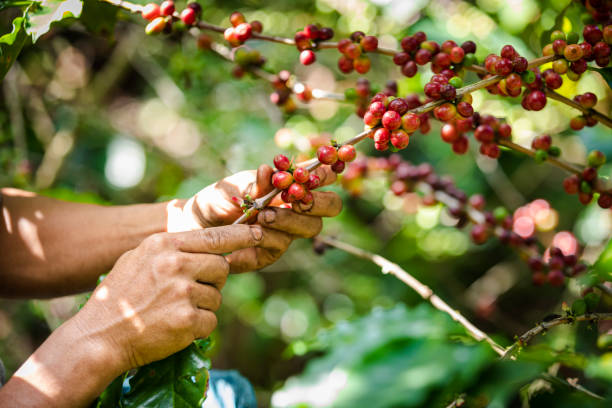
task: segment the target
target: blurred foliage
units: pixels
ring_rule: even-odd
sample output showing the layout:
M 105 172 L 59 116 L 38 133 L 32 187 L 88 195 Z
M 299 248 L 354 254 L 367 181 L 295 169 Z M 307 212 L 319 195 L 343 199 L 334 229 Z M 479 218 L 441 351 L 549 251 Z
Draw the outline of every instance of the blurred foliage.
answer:
M 142 19 L 93 0 L 85 0 L 78 21 L 47 16 L 37 41 L 26 38 L 24 8 L 0 9 L 0 66 L 22 52 L 0 85 L 0 186 L 24 188 L 62 199 L 107 204 L 127 204 L 187 197 L 223 176 L 269 162 L 281 150 L 297 157 L 312 157 L 311 139 L 322 133 L 342 142 L 363 128 L 352 107 L 323 100 L 300 106 L 298 113 L 287 117 L 269 102 L 270 85 L 248 77 L 236 81 L 231 75 L 231 64 L 198 49 L 190 36 L 145 37 Z M 272 393 L 309 363 L 303 379 L 331 373 L 332 367 L 342 367 L 350 385 L 342 402 L 358 396 L 393 398 L 402 390 L 412 405 L 448 402 L 464 391 L 475 405 L 487 400 L 492 406 L 521 405 L 517 391 L 534 406 L 587 406 L 594 402 L 569 389 L 534 377 L 542 366 L 562 378 L 574 378 L 593 391 L 610 396 L 610 343 L 604 339 L 612 327 L 601 322 L 597 330 L 580 325 L 560 327 L 538 339 L 537 357 L 518 364 L 496 363 L 490 352 L 470 342 L 443 316 L 426 308 L 404 309 L 396 304 L 419 304 L 421 298 L 392 277 L 381 275 L 377 267 L 336 250 L 315 256 L 308 241 L 298 241 L 279 262 L 260 272 L 229 277 L 211 354 L 213 368 L 236 368 L 253 383 L 261 406 L 268 406 Z M 462 230 L 456 230 L 443 207 L 425 208 L 388 195 L 384 179 L 368 179 L 359 198 L 333 187 L 345 200 L 342 215 L 325 222 L 325 232 L 394 260 L 487 332 L 497 334 L 503 344 L 552 313 L 581 296 L 582 288 L 576 281 L 564 288 L 533 287 L 527 267 L 512 250 L 494 241 L 475 248 Z M 509 43 L 528 58 L 541 55 L 541 36 L 552 27 L 569 0 L 404 1 L 400 0 L 233 1 L 201 0 L 204 21 L 226 26 L 229 13 L 240 9 L 248 20 L 260 19 L 266 33 L 288 36 L 311 21 L 335 28 L 337 39 L 359 29 L 379 36 L 382 45 L 395 48 L 403 34 L 424 30 L 432 40 L 476 41 L 479 59 Z M 472 153 L 458 157 L 439 139 L 437 123 L 429 136 L 415 135 L 402 157 L 415 163 L 430 162 L 439 174 L 451 174 L 466 193 L 483 193 L 492 208 L 501 204 L 513 209 L 538 197 L 550 201 L 559 213 L 557 229 L 573 231 L 583 246 L 586 260 L 594 261 L 611 235 L 612 216 L 595 205 L 584 207 L 562 191 L 563 172 L 506 151 L 496 163 Z M 516 101 L 480 91 L 474 94 L 474 109 L 509 119 L 517 143 L 528 145 L 534 136 L 549 132 L 567 160 L 584 164 L 587 150 L 597 148 L 612 157 L 609 129 L 600 125 L 575 133 L 567 128 L 574 111 L 551 100 L 541 112 L 525 112 Z M 11 374 L 55 327 L 76 312 L 81 296 L 43 301 L 0 300 L 0 355 Z M 342 76 L 336 67 L 338 53 L 332 50 L 319 51 L 316 65 L 301 67 L 295 48 L 255 40 L 251 45 L 262 52 L 271 71 L 290 69 L 303 81 L 337 93 L 354 85 L 357 75 Z M 401 93 L 420 91 L 430 73 L 404 79 L 386 56 L 375 55 L 367 78 L 380 89 L 388 79 L 397 79 Z M 568 97 L 590 90 L 598 96 L 597 110 L 610 113 L 610 92 L 599 73 L 590 72 L 575 84 L 569 81 L 558 91 Z M 571 6 L 559 22 L 565 31 L 581 29 L 580 7 Z M 403 372 L 412 373 L 409 381 L 385 383 L 381 380 Z M 363 344 L 340 335 L 360 327 Z M 365 142 L 358 149 L 368 155 L 382 155 Z M 537 231 L 542 243 L 549 244 L 554 232 Z M 422 323 L 421 338 L 408 330 L 418 325 L 407 317 Z M 609 311 L 612 303 L 604 297 L 598 310 Z M 612 165 L 606 165 L 599 174 L 610 177 Z M 349 358 L 335 359 L 347 350 L 356 350 Z M 373 314 L 349 324 L 343 322 L 369 314 Z M 319 330 L 336 327 L 317 338 Z M 478 80 L 474 74 L 468 74 L 467 82 Z M 386 325 L 380 319 L 397 319 Z

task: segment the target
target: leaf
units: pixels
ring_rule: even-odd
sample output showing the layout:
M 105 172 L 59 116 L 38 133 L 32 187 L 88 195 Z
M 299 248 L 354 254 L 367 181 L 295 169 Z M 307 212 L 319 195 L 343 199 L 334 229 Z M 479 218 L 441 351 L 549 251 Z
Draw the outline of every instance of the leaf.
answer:
M 593 266 L 592 272 L 599 278 L 604 281 L 612 281 L 612 238 L 606 246 L 602 252 Z
M 95 406 L 97 408 L 114 408 L 119 406 L 122 392 L 123 388 L 123 383 L 125 379 L 125 373 L 115 379 L 103 392 L 99 397 Z
M 43 0 L 39 7 L 29 13 L 28 24 L 25 31 L 32 36 L 32 41 L 36 42 L 40 37 L 48 32 L 53 24 L 69 18 L 78 18 L 81 14 L 83 6 L 82 0 Z
M 211 342 L 204 341 L 194 343 L 185 349 L 160 361 L 155 362 L 143 367 L 139 368 L 135 374 L 126 378 L 130 388 L 121 398 L 121 407 L 127 408 L 148 407 L 189 408 L 201 406 L 205 398 L 209 376 L 210 360 L 203 354 Z
M 574 2 L 570 1 L 557 16 L 553 25 L 549 30 L 545 30 L 542 34 L 540 38 L 541 47 L 543 47 L 551 42 L 550 37 L 553 31 L 562 29 L 565 15 Z
M 36 1 L 28 0 L 3 0 L 0 4 L 0 11 L 8 8 L 15 7 L 24 7 L 32 5 Z
M 25 17 L 19 17 L 14 19 L 12 23 L 13 27 L 11 32 L 0 37 L 0 80 L 4 77 L 12 64 L 16 59 L 27 39 L 27 35 L 25 31 Z
M 588 67 L 589 70 L 599 72 L 607 83 L 610 89 L 611 88 L 612 90 L 612 67 L 599 68 L 595 67 Z
M 117 19 L 119 8 L 108 3 L 97 0 L 83 0 L 83 8 L 80 20 L 81 22 L 90 32 L 107 37 L 112 37 L 112 36 Z

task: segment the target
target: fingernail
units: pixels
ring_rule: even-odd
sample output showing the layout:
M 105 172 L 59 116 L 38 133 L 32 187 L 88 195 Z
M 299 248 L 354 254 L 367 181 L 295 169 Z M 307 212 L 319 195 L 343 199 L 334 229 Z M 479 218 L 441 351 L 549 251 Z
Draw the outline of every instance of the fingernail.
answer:
M 260 226 L 251 226 L 250 228 L 252 236 L 256 241 L 260 241 L 261 240 L 263 236 L 263 232 Z
M 265 224 L 270 224 L 274 222 L 276 217 L 276 212 L 273 210 L 269 209 L 264 211 L 264 216 L 263 216 Z

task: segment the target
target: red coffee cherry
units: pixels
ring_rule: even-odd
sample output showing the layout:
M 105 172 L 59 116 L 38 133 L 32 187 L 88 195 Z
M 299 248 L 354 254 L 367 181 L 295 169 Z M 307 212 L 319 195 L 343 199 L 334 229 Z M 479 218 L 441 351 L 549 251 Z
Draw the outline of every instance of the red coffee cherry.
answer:
M 373 36 L 365 36 L 361 39 L 360 44 L 364 51 L 368 52 L 375 51 L 378 47 L 378 41 L 377 37 Z
M 441 139 L 448 143 L 452 143 L 458 139 L 460 135 L 457 130 L 454 124 L 447 123 L 442 126 L 441 131 Z
M 306 193 L 306 192 L 305 188 L 300 184 L 295 183 L 291 184 L 287 190 L 288 195 L 291 202 L 293 201 L 297 201 L 301 200 L 305 197 Z
M 237 27 L 239 25 L 243 23 L 246 23 L 246 20 L 243 14 L 237 11 L 234 11 L 230 16 L 230 23 L 231 23 L 233 27 Z
M 376 130 L 373 137 L 375 143 L 384 144 L 388 143 L 390 139 L 390 134 L 389 130 L 383 127 Z
M 535 137 L 532 141 L 532 148 L 536 150 L 545 150 L 545 151 L 549 150 L 552 144 L 552 139 L 550 135 L 543 135 Z
M 284 171 L 289 170 L 291 166 L 291 162 L 289 158 L 287 156 L 280 154 L 279 154 L 274 157 L 273 162 L 275 166 L 278 170 Z
M 306 184 L 306 188 L 310 190 L 313 190 L 319 187 L 321 182 L 319 176 L 316 175 L 311 173 L 308 180 Z
M 398 149 L 403 149 L 407 147 L 409 143 L 409 136 L 404 130 L 400 129 L 395 129 L 397 130 L 392 131 L 390 137 L 390 141 L 393 146 Z
M 317 151 L 317 155 L 318 159 L 321 163 L 330 165 L 335 163 L 338 159 L 337 151 L 335 147 L 331 146 L 320 146 Z
M 196 12 L 193 8 L 189 7 L 183 10 L 180 15 L 181 20 L 188 26 L 190 26 L 194 24 L 196 20 L 197 16 Z
M 589 43 L 593 45 L 600 41 L 603 37 L 603 34 L 599 27 L 595 25 L 588 25 L 584 27 L 583 32 L 583 38 Z
M 563 184 L 564 190 L 569 194 L 576 194 L 579 192 L 581 179 L 580 181 L 579 176 L 574 174 L 564 179 Z
M 478 224 L 474 225 L 470 233 L 471 238 L 474 243 L 480 245 L 480 244 L 484 244 L 487 240 L 489 235 L 488 230 L 485 224 Z
M 474 137 L 479 141 L 484 143 L 488 143 L 493 141 L 495 137 L 494 129 L 490 126 L 485 124 L 484 125 L 480 125 L 475 129 L 474 133 Z
M 332 171 L 333 171 L 338 174 L 343 172 L 345 168 L 345 162 L 339 160 L 334 163 L 331 166 Z
M 144 7 L 141 13 L 142 17 L 147 20 L 151 21 L 161 15 L 160 6 L 154 3 L 150 3 L 145 6 Z
M 390 130 L 394 130 L 400 127 L 401 125 L 401 117 L 397 112 L 393 111 L 386 111 L 382 118 L 382 125 L 386 128 Z
M 160 7 L 160 11 L 161 15 L 166 16 L 170 16 L 174 13 L 175 9 L 174 1 L 168 0 L 162 3 Z
M 352 145 L 344 145 L 338 148 L 338 158 L 340 161 L 347 162 L 352 162 L 356 157 L 356 150 L 354 146 Z
M 293 177 L 289 172 L 283 171 L 279 171 L 275 173 L 274 173 L 272 177 L 272 184 L 277 188 L 283 190 L 288 188 L 293 182 Z
M 304 65 L 309 65 L 315 62 L 316 61 L 316 57 L 315 53 L 311 50 L 303 50 L 300 54 L 299 58 L 301 63 Z
M 306 183 L 309 179 L 310 175 L 309 171 L 305 168 L 301 167 L 294 170 L 293 175 L 294 180 L 298 183 L 302 184 Z
M 557 269 L 549 271 L 547 278 L 549 282 L 552 286 L 561 286 L 563 285 L 565 280 L 565 276 L 561 270 L 555 270 Z

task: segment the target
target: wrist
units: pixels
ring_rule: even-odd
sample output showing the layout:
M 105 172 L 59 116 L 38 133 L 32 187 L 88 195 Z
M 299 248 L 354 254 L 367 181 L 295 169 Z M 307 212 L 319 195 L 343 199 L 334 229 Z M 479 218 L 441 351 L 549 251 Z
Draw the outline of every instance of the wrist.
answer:
M 176 199 L 167 203 L 166 208 L 167 215 L 166 232 L 177 232 L 198 230 L 203 228 L 203 223 L 197 213 L 199 211 L 195 207 L 195 197 L 188 200 L 180 200 Z

